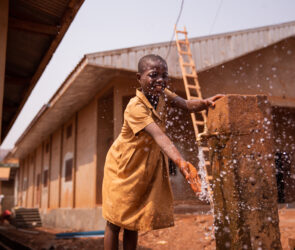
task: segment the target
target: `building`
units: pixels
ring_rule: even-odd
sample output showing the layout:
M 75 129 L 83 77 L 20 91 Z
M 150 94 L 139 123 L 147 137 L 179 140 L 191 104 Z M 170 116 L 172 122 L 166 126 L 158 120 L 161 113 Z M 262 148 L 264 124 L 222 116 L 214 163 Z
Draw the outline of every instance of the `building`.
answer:
M 48 1 L 36 0 L 32 1 L 14 0 L 1 0 L 0 3 L 0 143 L 3 141 L 21 110 L 23 106 L 40 77 L 77 13 L 84 0 L 56 0 Z
M 32 1 L 14 0 L 1 0 L 0 3 L 0 144 L 4 140 L 30 94 L 45 69 L 51 58 L 77 13 L 84 0 L 56 0 L 48 1 L 36 0 Z M 5 195 L 2 204 L 2 209 L 11 209 L 16 203 L 13 198 L 14 192 L 14 177 L 18 164 L 12 165 L 5 162 L 0 162 L 0 195 Z
M 0 213 L 1 213 L 7 209 L 10 210 L 17 204 L 16 196 L 14 194 L 18 191 L 14 189 L 18 186 L 15 182 L 15 178 L 19 165 L 18 161 L 17 159 L 9 158 L 8 160 L 4 160 L 0 157 Z M 3 151 L 4 150 L 0 150 L 0 155 Z
M 137 85 L 135 75 L 139 58 L 146 54 L 153 53 L 166 57 L 169 50 L 169 42 L 85 55 L 51 99 L 41 110 L 17 142 L 12 155 L 20 159 L 20 168 L 17 175 L 18 182 L 17 193 L 18 206 L 40 208 L 44 225 L 82 230 L 88 230 L 103 227 L 104 223 L 101 217 L 101 190 L 104 161 L 108 148 L 119 133 L 122 125 L 124 108 L 135 92 Z M 275 130 L 274 143 L 278 154 L 288 155 L 283 172 L 283 177 L 287 184 L 282 191 L 285 203 L 294 201 L 295 147 L 295 108 L 295 22 L 205 37 L 189 39 L 197 69 L 203 96 L 208 97 L 218 93 L 257 94 L 267 94 L 271 103 Z M 188 113 L 173 109 L 168 118 L 168 133 L 187 159 L 197 165 L 196 148 L 193 131 Z M 184 97 L 184 89 L 175 45 L 172 45 L 167 59 L 171 81 L 171 89 Z M 171 177 L 175 199 L 180 200 L 193 198 L 183 178 L 179 174 Z

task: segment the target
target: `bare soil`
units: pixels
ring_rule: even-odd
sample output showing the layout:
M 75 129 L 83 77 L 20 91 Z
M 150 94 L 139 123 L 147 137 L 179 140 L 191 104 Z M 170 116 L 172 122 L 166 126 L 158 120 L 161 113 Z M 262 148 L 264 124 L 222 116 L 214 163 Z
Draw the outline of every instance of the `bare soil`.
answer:
M 212 232 L 213 218 L 211 214 L 204 214 L 186 213 L 181 213 L 175 214 L 175 226 L 170 228 L 157 230 L 143 233 L 139 233 L 138 249 L 141 250 L 156 249 L 166 250 L 205 249 L 215 249 L 215 242 L 212 236 Z M 12 239 L 22 243 L 34 249 L 103 249 L 103 238 L 90 238 L 68 239 L 55 239 L 55 234 L 61 232 L 63 230 L 43 228 L 29 229 L 35 232 L 35 234 L 17 230 L 8 225 L 0 227 L 0 233 L 5 235 Z M 289 239 L 295 239 L 295 209 L 291 209 L 281 208 L 279 211 L 280 222 L 281 240 L 283 249 L 289 249 Z M 122 241 L 120 241 L 120 247 L 122 250 Z M 122 235 L 119 236 L 122 240 Z

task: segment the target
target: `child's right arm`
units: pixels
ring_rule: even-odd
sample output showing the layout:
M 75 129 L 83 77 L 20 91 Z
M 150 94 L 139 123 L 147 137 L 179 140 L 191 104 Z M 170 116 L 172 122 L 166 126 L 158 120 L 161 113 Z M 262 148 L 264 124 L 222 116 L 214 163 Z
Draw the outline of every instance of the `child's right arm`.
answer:
M 172 101 L 172 103 L 176 106 L 188 111 L 193 112 L 198 112 L 206 109 L 209 107 L 214 107 L 215 105 L 215 101 L 225 96 L 223 94 L 219 94 L 212 97 L 205 99 L 200 99 L 186 100 L 179 96 L 174 97 Z
M 155 141 L 160 147 L 167 156 L 179 167 L 181 172 L 187 180 L 191 186 L 191 187 L 195 193 L 197 193 L 201 191 L 200 181 L 198 176 L 197 171 L 194 166 L 190 163 L 185 161 L 178 150 L 165 133 L 160 129 L 156 123 L 151 123 L 145 127 L 145 131 L 150 134 Z

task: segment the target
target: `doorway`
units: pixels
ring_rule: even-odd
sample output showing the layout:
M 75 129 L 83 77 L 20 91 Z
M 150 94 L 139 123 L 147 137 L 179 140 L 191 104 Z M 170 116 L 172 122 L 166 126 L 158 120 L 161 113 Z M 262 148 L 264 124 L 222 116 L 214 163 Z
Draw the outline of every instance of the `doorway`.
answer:
M 285 152 L 277 152 L 275 155 L 276 176 L 277 187 L 278 193 L 278 202 L 281 203 L 285 203 L 285 192 L 287 181 L 290 171 L 290 159 L 289 155 Z

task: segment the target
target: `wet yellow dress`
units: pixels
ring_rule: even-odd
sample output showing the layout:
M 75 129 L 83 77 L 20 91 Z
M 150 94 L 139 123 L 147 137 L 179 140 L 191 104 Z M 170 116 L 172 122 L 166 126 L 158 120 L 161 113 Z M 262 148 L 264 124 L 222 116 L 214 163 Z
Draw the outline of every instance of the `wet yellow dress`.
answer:
M 165 88 L 164 94 L 160 96 L 156 111 L 152 106 L 143 93 L 138 89 L 136 95 L 128 104 L 124 113 L 124 123 L 120 134 L 111 147 L 108 152 L 104 168 L 104 175 L 102 192 L 103 198 L 102 208 L 103 210 L 103 217 L 108 221 L 118 226 L 131 230 L 148 230 L 169 227 L 174 225 L 173 212 L 173 200 L 169 177 L 167 162 L 166 158 L 159 147 L 148 133 L 144 131 L 144 127 L 154 122 L 165 132 L 165 125 L 167 104 L 177 95 Z

